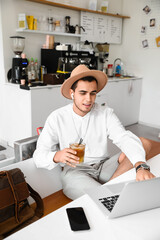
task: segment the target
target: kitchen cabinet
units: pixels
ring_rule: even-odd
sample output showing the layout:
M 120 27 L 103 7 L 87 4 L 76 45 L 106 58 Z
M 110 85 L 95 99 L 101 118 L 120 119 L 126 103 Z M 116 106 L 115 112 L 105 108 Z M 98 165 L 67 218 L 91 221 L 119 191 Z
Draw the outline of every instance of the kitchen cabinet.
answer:
M 132 79 L 130 80 L 122 80 L 118 81 L 110 80 L 104 89 L 97 95 L 96 102 L 102 105 L 107 105 L 112 108 L 113 108 L 116 114 L 119 118 L 124 126 L 127 126 L 138 122 L 140 105 L 141 91 L 142 79 Z M 53 87 L 43 89 L 31 90 L 32 112 L 32 133 L 34 133 L 37 126 L 43 126 L 46 119 L 50 112 L 54 110 L 71 102 L 71 100 L 65 98 L 61 95 L 60 90 L 60 86 L 51 86 Z M 43 111 L 43 116 L 41 115 Z
M 60 86 L 58 87 L 54 85 L 50 86 L 49 85 L 42 87 L 34 87 L 30 90 L 21 90 L 18 84 L 11 84 L 9 83 L 5 85 L 6 107 L 7 110 L 5 114 L 5 118 L 10 120 L 6 122 L 6 127 L 3 134 L 9 146 L 13 147 L 15 141 L 16 141 L 36 135 L 37 135 L 36 128 L 39 127 L 44 126 L 46 120 L 49 114 L 54 110 L 65 105 L 70 101 L 66 99 L 61 95 L 60 90 Z M 12 99 L 11 102 L 9 99 Z M 8 95 L 10 98 L 8 99 Z
M 140 79 L 122 80 L 109 80 L 109 81 L 105 88 L 98 94 L 97 95 L 96 101 L 103 106 L 103 105 L 107 105 L 112 108 L 114 109 L 114 111 L 124 126 L 126 126 L 137 123 L 139 119 L 140 101 L 141 97 L 142 79 L 138 78 Z M 112 143 L 112 142 L 109 138 L 108 145 L 108 152 L 109 156 L 112 156 L 120 152 L 120 149 Z
M 131 79 L 129 80 L 119 80 L 121 81 L 115 80 L 110 80 L 104 89 L 97 95 L 97 99 L 96 100 L 99 104 L 103 105 L 107 105 L 112 108 L 113 108 L 116 114 L 124 126 L 127 126 L 138 122 L 139 116 L 140 103 L 141 93 L 142 83 L 142 79 Z
M 49 87 L 47 87 L 43 89 L 40 88 L 36 90 L 36 88 L 34 91 L 34 89 L 30 91 L 31 109 L 32 123 L 30 127 L 32 132 L 32 136 L 36 134 L 36 128 L 39 127 L 43 127 L 46 120 L 48 116 L 52 111 L 64 106 L 71 102 L 71 100 L 65 98 L 61 95 L 60 90 L 60 85 L 59 87 L 53 86 Z
M 5 117 L 12 120 L 7 122 L 7 135 L 6 137 L 10 146 L 13 146 L 14 141 L 29 137 L 36 135 L 36 128 L 39 127 L 44 126 L 46 120 L 49 114 L 53 111 L 72 102 L 71 100 L 65 98 L 61 95 L 60 90 L 61 85 L 49 85 L 41 87 L 34 87 L 29 91 L 20 89 L 19 85 L 13 84 L 7 84 L 6 96 L 10 95 L 13 101 L 9 102 L 7 111 L 9 115 Z M 96 102 L 102 105 L 107 105 L 113 109 L 121 121 L 124 126 L 130 125 L 131 124 L 138 123 L 141 92 L 142 79 L 133 79 L 129 80 L 109 80 L 107 85 L 105 87 L 101 92 L 97 94 Z

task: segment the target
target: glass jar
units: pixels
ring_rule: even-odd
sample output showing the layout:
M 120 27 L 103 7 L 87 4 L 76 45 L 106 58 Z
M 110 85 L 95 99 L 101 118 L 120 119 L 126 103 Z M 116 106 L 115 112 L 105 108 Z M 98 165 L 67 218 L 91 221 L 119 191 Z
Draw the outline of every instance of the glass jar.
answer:
M 101 2 L 101 8 L 100 8 L 102 12 L 107 13 L 108 9 L 108 1 L 104 0 Z
M 92 10 L 96 11 L 97 9 L 97 0 L 90 0 L 89 3 L 89 9 Z

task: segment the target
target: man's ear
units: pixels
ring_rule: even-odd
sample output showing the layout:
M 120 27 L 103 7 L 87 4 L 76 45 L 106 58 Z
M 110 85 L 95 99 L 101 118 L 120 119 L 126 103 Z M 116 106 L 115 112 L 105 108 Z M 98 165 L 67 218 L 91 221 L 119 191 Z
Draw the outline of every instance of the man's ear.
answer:
M 71 95 L 72 101 L 74 98 L 74 94 L 72 92 Z
M 70 94 L 72 99 L 74 99 L 74 92 L 71 88 L 70 90 Z

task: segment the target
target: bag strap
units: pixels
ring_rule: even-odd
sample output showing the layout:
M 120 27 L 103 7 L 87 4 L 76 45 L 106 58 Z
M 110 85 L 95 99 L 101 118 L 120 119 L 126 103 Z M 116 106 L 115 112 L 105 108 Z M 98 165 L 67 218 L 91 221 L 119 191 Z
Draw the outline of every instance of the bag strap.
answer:
M 44 212 L 44 206 L 43 201 L 39 194 L 27 183 L 28 188 L 30 193 L 30 195 L 35 201 L 37 206 L 36 207 L 35 211 L 35 215 L 40 218 L 41 217 L 43 216 Z
M 11 173 L 9 171 L 5 171 L 5 173 L 7 177 L 11 190 L 12 191 L 15 203 L 15 216 L 17 223 L 21 222 L 19 221 L 18 210 L 18 198 L 14 183 L 12 177 Z
M 36 204 L 35 215 L 39 218 L 43 216 L 44 212 L 44 206 L 43 201 L 40 195 L 27 183 L 26 182 L 29 192 L 30 192 L 30 196 L 35 200 Z M 13 181 L 12 176 L 10 172 L 11 171 L 4 171 L 0 173 L 4 176 L 5 175 L 6 175 L 12 192 L 13 194 L 14 199 L 15 203 L 15 216 L 17 223 L 21 222 L 19 221 L 18 210 L 18 196 L 16 190 L 15 185 Z

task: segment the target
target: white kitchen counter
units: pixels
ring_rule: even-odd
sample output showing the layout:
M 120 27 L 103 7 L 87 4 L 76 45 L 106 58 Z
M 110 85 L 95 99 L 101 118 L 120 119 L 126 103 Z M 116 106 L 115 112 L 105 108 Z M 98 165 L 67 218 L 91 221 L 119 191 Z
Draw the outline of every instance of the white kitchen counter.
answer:
M 108 77 L 108 81 L 110 82 L 114 81 L 115 82 L 120 81 L 124 81 L 135 80 L 142 79 L 142 77 L 138 76 L 140 77 L 134 76 L 136 77 L 125 77 L 121 78 L 113 77 Z
M 125 78 L 110 77 L 108 78 L 108 82 L 117 82 L 126 81 L 142 79 L 142 77 L 138 77 L 134 76 L 136 77 L 123 77 Z M 42 86 L 30 87 L 30 90 L 44 89 L 48 89 L 53 88 L 61 87 L 62 84 L 58 84 L 54 85 L 50 85 Z M 11 87 L 19 88 L 20 85 L 18 84 L 9 83 L 5 83 L 5 85 L 7 85 Z M 22 90 L 24 90 L 23 88 Z
M 58 85 L 52 85 L 40 86 L 30 87 L 30 90 L 45 89 L 56 88 L 61 86 L 61 84 L 56 84 Z M 5 83 L 6 86 L 17 88 L 20 88 L 20 85 L 19 84 L 9 83 Z M 22 89 L 20 90 L 24 90 L 26 89 Z

